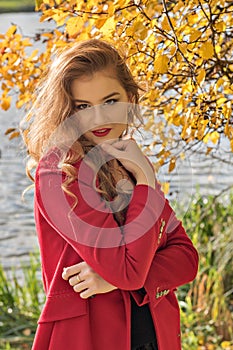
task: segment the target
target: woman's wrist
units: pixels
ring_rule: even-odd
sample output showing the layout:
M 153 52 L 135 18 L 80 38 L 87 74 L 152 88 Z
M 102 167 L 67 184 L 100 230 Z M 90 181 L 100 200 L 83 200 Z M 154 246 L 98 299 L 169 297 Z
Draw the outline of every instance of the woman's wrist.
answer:
M 136 177 L 136 181 L 137 185 L 146 185 L 151 187 L 155 189 L 155 177 L 150 175 L 151 176 L 147 176 L 147 175 L 143 173 L 141 174 Z

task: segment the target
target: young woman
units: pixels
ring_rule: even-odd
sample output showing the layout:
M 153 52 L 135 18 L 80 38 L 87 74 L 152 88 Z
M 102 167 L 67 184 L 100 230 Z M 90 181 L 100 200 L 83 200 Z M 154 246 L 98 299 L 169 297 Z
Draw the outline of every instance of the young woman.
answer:
M 39 320 L 32 350 L 116 350 L 145 349 L 176 350 L 181 349 L 179 310 L 174 291 L 177 287 L 193 280 L 197 274 L 198 260 L 197 253 L 180 222 L 176 218 L 168 202 L 164 197 L 156 180 L 153 168 L 134 140 L 126 135 L 135 118 L 140 118 L 138 107 L 139 89 L 124 61 L 112 46 L 100 40 L 90 40 L 70 46 L 56 57 L 40 85 L 32 111 L 32 121 L 29 134 L 25 140 L 32 163 L 28 164 L 29 171 L 36 164 L 35 189 L 35 218 L 41 254 L 43 282 L 47 298 Z

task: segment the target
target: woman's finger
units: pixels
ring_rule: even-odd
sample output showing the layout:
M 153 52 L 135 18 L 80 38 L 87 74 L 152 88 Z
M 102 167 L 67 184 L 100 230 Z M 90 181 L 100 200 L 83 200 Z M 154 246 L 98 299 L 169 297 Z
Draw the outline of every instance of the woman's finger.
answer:
M 80 297 L 84 299 L 86 299 L 92 297 L 94 294 L 92 290 L 91 289 L 88 289 L 84 290 L 84 291 L 80 293 Z
M 101 146 L 104 151 L 108 154 L 117 158 L 120 156 L 122 151 L 118 151 L 120 150 L 115 147 L 109 144 L 102 144 Z
M 78 293 L 82 292 L 87 289 L 89 288 L 89 284 L 85 281 L 78 283 L 73 286 L 73 290 Z
M 111 146 L 115 148 L 116 149 L 121 150 L 125 150 L 129 144 L 133 142 L 136 143 L 135 140 L 131 139 L 124 139 L 126 140 L 121 139 L 119 140 L 113 140 L 115 141 L 110 140 L 110 143 L 108 140 L 103 142 L 100 146 L 107 150 L 108 150 L 109 145 L 111 148 Z
M 76 264 L 69 267 L 65 267 L 63 270 L 62 277 L 63 279 L 67 280 L 72 276 L 80 273 L 83 265 L 82 261 L 81 263 Z
M 72 287 L 73 286 L 77 284 L 82 282 L 82 279 L 80 273 L 73 276 L 74 277 L 69 278 L 69 283 Z

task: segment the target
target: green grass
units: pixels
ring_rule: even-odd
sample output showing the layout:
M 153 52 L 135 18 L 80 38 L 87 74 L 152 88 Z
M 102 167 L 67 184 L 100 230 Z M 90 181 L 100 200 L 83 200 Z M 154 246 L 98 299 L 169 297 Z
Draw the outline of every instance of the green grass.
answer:
M 40 314 L 42 306 L 44 302 L 44 295 L 41 278 L 38 274 L 40 270 L 40 263 L 39 254 L 31 254 L 30 265 L 28 266 L 22 266 L 22 278 L 20 283 L 14 271 L 12 272 L 13 276 L 11 277 L 7 274 L 1 266 L 0 267 L 0 336 L 0 350 L 17 349 L 22 349 L 29 350 L 34 336 L 37 324 L 37 320 Z
M 33 11 L 35 7 L 35 0 L 0 0 L 0 13 L 7 12 L 11 12 L 28 11 Z

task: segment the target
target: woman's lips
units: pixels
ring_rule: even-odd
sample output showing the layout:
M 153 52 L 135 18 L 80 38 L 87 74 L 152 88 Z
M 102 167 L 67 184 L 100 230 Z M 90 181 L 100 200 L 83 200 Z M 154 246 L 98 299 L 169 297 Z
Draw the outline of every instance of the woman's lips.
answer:
M 92 131 L 93 134 L 98 137 L 103 137 L 107 135 L 111 130 L 111 128 L 102 128 L 100 129 L 99 129 Z

